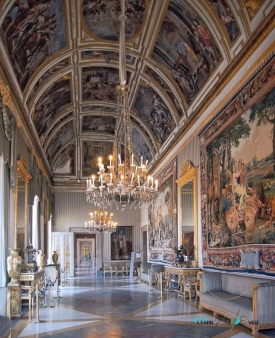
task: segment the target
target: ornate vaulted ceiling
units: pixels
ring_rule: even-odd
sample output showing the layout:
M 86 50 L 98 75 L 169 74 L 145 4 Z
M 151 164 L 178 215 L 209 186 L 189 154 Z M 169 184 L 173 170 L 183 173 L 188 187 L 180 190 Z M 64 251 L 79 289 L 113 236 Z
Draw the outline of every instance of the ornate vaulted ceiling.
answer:
M 23 121 L 33 144 L 33 152 L 42 159 L 43 167 L 56 184 L 72 182 L 87 178 L 97 167 L 96 157 L 100 154 L 111 154 L 115 140 L 115 132 L 120 120 L 116 108 L 117 99 L 116 88 L 119 82 L 118 61 L 118 52 L 120 0 L 8 0 L 1 3 L 1 68 L 3 73 L 8 74 L 12 95 L 16 96 L 18 115 Z M 245 0 L 126 0 L 126 44 L 127 80 L 130 87 L 132 142 L 136 163 L 141 156 L 150 163 L 152 168 L 189 127 L 200 112 L 201 105 L 224 79 L 242 52 L 251 46 L 251 38 L 262 32 L 261 23 L 272 21 L 270 12 L 274 9 L 274 2 L 270 0 L 249 1 Z

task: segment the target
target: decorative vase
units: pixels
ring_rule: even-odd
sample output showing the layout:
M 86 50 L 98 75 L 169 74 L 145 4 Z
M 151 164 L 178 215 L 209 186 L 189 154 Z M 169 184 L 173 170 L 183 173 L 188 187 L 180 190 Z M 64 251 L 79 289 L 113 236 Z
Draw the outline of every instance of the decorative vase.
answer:
M 57 251 L 54 251 L 53 256 L 52 254 L 52 258 L 53 264 L 57 264 L 58 260 L 58 256 Z
M 40 269 L 43 269 L 45 265 L 45 256 L 46 258 L 44 251 L 45 250 L 38 250 L 37 259 L 37 264 Z
M 20 274 L 21 268 L 22 259 L 20 255 L 19 254 L 20 249 L 15 248 L 13 249 L 8 248 L 11 250 L 11 255 L 7 257 L 7 268 L 8 274 L 11 279 L 11 281 L 9 284 L 9 285 L 13 285 L 18 284 L 18 279 Z

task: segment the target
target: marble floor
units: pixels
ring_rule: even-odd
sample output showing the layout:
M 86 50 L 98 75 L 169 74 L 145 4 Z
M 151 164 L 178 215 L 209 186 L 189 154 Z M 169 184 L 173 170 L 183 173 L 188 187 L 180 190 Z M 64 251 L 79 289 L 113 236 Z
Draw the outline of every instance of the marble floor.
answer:
M 231 337 L 240 338 L 253 337 L 250 330 L 238 324 L 233 330 L 229 324 L 212 317 L 210 312 L 200 311 L 196 302 L 181 298 L 174 292 L 162 293 L 157 289 L 141 282 L 136 278 L 119 276 L 115 277 L 88 275 L 80 275 L 66 280 L 59 289 L 58 294 L 52 287 L 50 293 L 46 292 L 44 298 L 40 298 L 38 310 L 28 310 L 28 306 L 23 306 L 24 314 L 20 320 L 12 320 L 10 338 L 24 337 L 81 338 L 115 338 L 119 337 L 128 338 L 176 338 L 180 337 L 201 338 L 212 337 L 216 338 Z M 275 337 L 275 330 L 264 330 L 256 337 Z M 198 325 L 196 318 L 214 322 L 209 325 Z

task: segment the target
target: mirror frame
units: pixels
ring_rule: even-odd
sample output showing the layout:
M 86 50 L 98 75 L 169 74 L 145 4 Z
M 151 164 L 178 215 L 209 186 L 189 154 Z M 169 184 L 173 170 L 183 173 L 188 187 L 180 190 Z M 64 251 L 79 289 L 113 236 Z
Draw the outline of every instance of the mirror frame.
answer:
M 27 168 L 27 164 L 26 160 L 24 156 L 21 156 L 19 160 L 17 160 L 16 175 L 15 183 L 14 198 L 14 247 L 17 248 L 17 239 L 18 207 L 18 175 L 22 178 L 25 183 L 25 204 L 24 208 L 25 220 L 25 233 L 24 242 L 25 248 L 19 248 L 23 250 L 28 246 L 29 235 L 28 237 L 28 233 L 29 228 L 28 221 L 29 217 L 28 206 L 28 184 L 32 176 L 28 173 Z
M 190 161 L 186 161 L 183 165 L 181 169 L 180 177 L 175 181 L 178 185 L 178 226 L 178 241 L 181 246 L 182 236 L 182 202 L 181 189 L 184 185 L 193 180 L 193 193 L 194 199 L 193 197 L 194 215 L 194 260 L 197 268 L 198 264 L 198 168 L 193 166 L 193 165 Z

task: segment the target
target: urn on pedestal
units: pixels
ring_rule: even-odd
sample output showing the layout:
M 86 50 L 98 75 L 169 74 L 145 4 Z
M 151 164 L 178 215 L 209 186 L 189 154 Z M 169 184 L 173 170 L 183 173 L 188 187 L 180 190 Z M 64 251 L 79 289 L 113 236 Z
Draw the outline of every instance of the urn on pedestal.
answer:
M 38 250 L 37 259 L 37 264 L 39 268 L 39 269 L 43 269 L 45 265 L 45 260 L 46 254 L 45 256 L 44 250 Z
M 53 251 L 52 259 L 53 263 L 53 264 L 57 264 L 58 260 L 58 256 L 57 251 Z
M 7 269 L 9 277 L 11 277 L 11 283 L 10 281 L 9 285 L 14 285 L 18 284 L 18 280 L 21 269 L 22 258 L 21 257 L 19 254 L 20 249 L 15 248 L 13 249 L 8 248 L 11 250 L 11 255 L 7 257 Z

